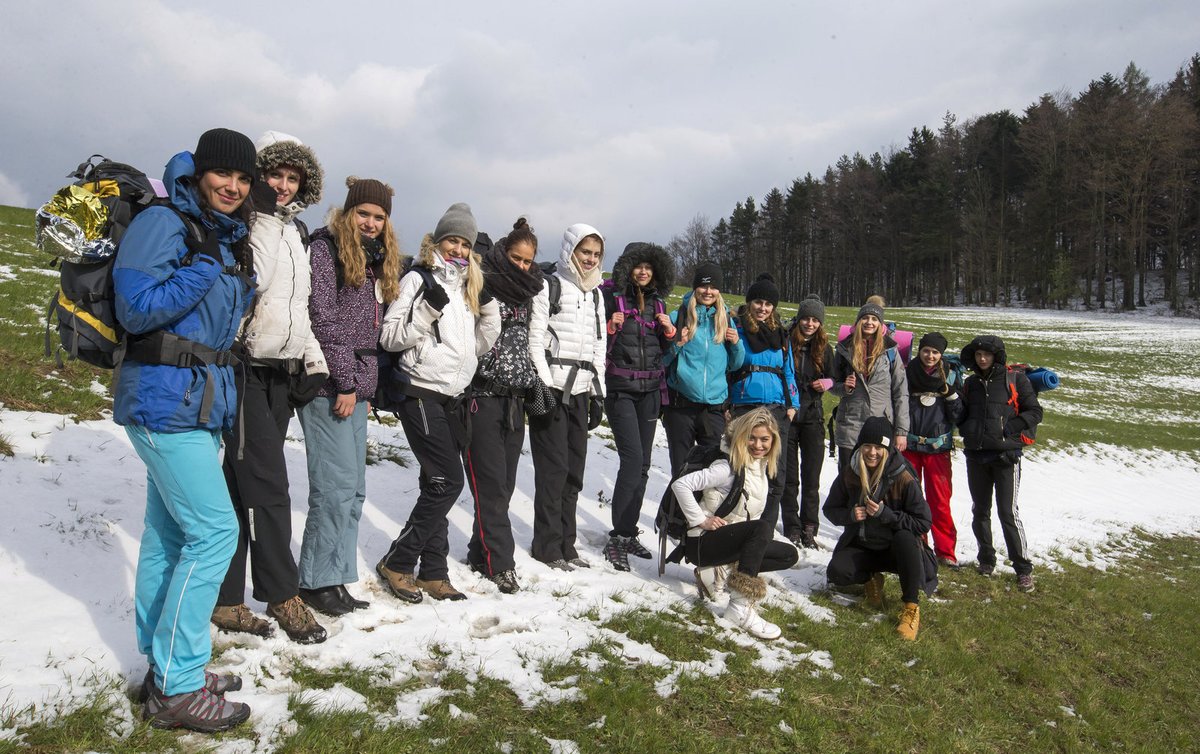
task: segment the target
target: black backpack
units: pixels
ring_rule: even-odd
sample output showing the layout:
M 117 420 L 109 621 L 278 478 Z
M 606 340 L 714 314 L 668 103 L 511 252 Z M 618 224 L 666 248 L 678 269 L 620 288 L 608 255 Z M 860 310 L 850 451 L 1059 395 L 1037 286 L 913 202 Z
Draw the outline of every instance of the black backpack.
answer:
M 407 398 L 408 389 L 411 383 L 409 375 L 400 365 L 400 358 L 403 351 L 398 352 L 377 348 L 378 374 L 377 385 L 371 409 L 378 415 L 380 411 L 396 413 Z M 425 266 L 414 264 L 411 259 L 401 274 L 401 279 L 410 272 L 420 276 L 423 290 L 436 284 L 431 270 Z M 433 324 L 433 334 L 436 343 L 441 341 L 438 324 L 436 320 Z M 411 321 L 412 310 L 408 314 Z
M 663 575 L 666 563 L 679 563 L 683 558 L 685 540 L 689 526 L 671 488 L 674 481 L 687 474 L 707 468 L 720 459 L 728 460 L 728 454 L 717 446 L 700 445 L 692 447 L 678 474 L 674 475 L 663 494 L 655 520 L 655 529 L 659 536 L 659 576 Z M 722 517 L 731 512 L 743 496 L 744 475 L 739 473 L 725 498 L 713 515 Z M 676 540 L 677 546 L 667 554 L 667 539 Z M 702 493 L 697 492 L 695 496 L 698 502 Z
M 94 154 L 69 174 L 75 181 L 59 190 L 35 215 L 36 242 L 41 251 L 54 255 L 60 271 L 59 287 L 48 304 L 45 337 L 45 356 L 54 356 L 59 367 L 63 366 L 62 353 L 101 368 L 112 369 L 119 365 L 125 354 L 127 336 L 115 314 L 115 297 L 112 274 L 121 239 L 134 217 L 150 205 L 166 206 L 177 213 L 193 238 L 203 241 L 203 228 L 158 195 L 152 182 L 143 171 Z M 57 326 L 58 347 L 54 348 L 51 336 L 51 326 Z M 188 265 L 192 255 L 190 251 L 182 262 Z

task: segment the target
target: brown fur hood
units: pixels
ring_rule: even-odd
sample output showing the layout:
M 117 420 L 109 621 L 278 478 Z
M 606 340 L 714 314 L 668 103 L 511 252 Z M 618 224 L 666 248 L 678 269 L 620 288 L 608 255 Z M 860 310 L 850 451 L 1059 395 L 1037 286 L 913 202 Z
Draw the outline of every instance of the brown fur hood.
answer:
M 663 247 L 656 244 L 644 242 L 635 242 L 627 245 L 619 258 L 615 262 L 611 279 L 618 292 L 623 291 L 632 284 L 631 275 L 633 268 L 644 262 L 648 262 L 654 270 L 653 283 L 660 296 L 665 300 L 672 291 L 675 275 L 675 265 L 672 258 Z
M 284 165 L 292 166 L 300 169 L 304 174 L 304 179 L 295 200 L 306 207 L 314 206 L 320 202 L 323 190 L 323 170 L 312 149 L 290 135 L 274 131 L 268 131 L 261 137 L 256 145 L 257 149 L 256 165 L 261 176 L 271 169 Z

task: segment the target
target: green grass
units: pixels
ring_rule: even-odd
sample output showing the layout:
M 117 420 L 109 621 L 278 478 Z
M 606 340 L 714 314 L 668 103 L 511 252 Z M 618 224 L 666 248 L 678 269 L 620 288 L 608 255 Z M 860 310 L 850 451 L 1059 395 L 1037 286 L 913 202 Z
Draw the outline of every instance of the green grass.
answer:
M 969 570 L 944 574 L 938 600 L 923 602 L 920 639 L 910 645 L 893 636 L 899 589 L 891 576 L 882 615 L 820 593 L 815 600 L 833 611 L 837 624 L 814 622 L 799 613 L 768 610 L 793 644 L 786 667 L 763 669 L 758 644 L 735 641 L 701 607 L 651 614 L 633 610 L 605 625 L 615 633 L 646 644 L 678 662 L 700 666 L 715 656 L 725 666 L 716 676 L 683 672 L 668 695 L 658 693 L 669 671 L 622 656 L 617 644 L 595 644 L 579 655 L 597 655 L 604 661 L 595 673 L 576 660 L 546 669 L 546 679 L 577 690 L 574 700 L 526 708 L 502 682 L 441 671 L 437 651 L 430 651 L 430 681 L 416 680 L 390 687 L 383 677 L 352 668 L 321 672 L 298 665 L 290 677 L 304 688 L 327 688 L 339 683 L 365 696 L 367 711 L 322 712 L 294 701 L 291 707 L 298 729 L 277 742 L 281 752 L 495 751 L 504 742 L 517 752 L 547 752 L 547 739 L 576 741 L 582 751 L 642 752 L 945 751 L 949 752 L 1074 751 L 1195 751 L 1200 744 L 1200 634 L 1194 630 L 1194 606 L 1200 598 L 1200 540 L 1139 538 L 1125 543 L 1119 565 L 1106 571 L 1065 563 L 1059 572 L 1040 571 L 1036 593 L 1018 594 L 1010 576 L 986 579 Z M 116 716 L 111 695 L 53 722 L 21 728 L 26 751 L 169 751 L 183 744 L 179 737 L 135 723 L 121 740 L 110 737 Z M 423 687 L 429 681 L 446 693 L 424 709 L 424 720 L 412 726 L 395 721 L 397 696 Z M 810 648 L 827 652 L 833 667 L 824 668 L 801 658 Z M 15 743 L 2 742 L 0 752 L 17 751 Z M 252 735 L 246 727 L 224 737 Z M 12 726 L 0 713 L 0 728 Z

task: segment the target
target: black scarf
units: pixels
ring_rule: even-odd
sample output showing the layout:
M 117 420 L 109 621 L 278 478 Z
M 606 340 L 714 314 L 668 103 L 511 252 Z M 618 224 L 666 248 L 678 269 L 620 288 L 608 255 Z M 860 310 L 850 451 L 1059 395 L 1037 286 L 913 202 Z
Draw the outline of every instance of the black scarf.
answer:
M 749 324 L 749 313 L 742 317 L 742 337 L 747 348 L 753 353 L 758 353 L 769 350 L 783 351 L 787 336 L 786 329 L 779 327 L 772 331 L 764 323 L 759 323 L 758 332 L 752 332 Z
M 481 267 L 485 277 L 485 286 L 491 294 L 509 306 L 518 306 L 525 305 L 542 290 L 544 283 L 542 269 L 535 261 L 527 271 L 523 271 L 516 267 L 507 256 L 503 241 L 499 241 L 483 255 Z
M 385 258 L 386 252 L 383 241 L 378 238 L 372 238 L 362 234 L 360 237 L 362 247 L 365 257 L 366 265 L 371 268 L 379 263 Z
M 912 358 L 907 365 L 907 379 L 910 396 L 925 393 L 945 394 L 945 382 L 940 369 L 935 370 L 932 375 L 928 373 L 919 358 Z

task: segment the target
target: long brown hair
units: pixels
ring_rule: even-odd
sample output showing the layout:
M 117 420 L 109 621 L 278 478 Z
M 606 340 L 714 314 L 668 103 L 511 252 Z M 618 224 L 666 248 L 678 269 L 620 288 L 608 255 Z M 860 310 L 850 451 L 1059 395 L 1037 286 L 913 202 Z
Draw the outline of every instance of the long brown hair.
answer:
M 233 213 L 222 213 L 245 224 L 247 231 L 245 235 L 230 246 L 230 250 L 235 259 L 239 271 L 247 275 L 254 275 L 253 252 L 250 242 L 250 233 L 253 227 L 255 218 L 249 188 L 246 197 Z M 203 192 L 199 190 L 199 180 L 207 170 L 190 178 L 193 191 L 202 215 L 212 219 L 212 215 L 217 212 L 207 201 Z
M 740 307 L 738 314 L 744 329 L 751 333 L 758 333 L 760 326 L 759 322 L 751 315 L 749 302 L 747 302 Z M 779 315 L 779 311 L 778 306 L 774 306 L 770 315 L 765 322 L 767 329 L 773 331 L 782 328 L 782 321 Z
M 807 346 L 809 350 L 809 354 L 817 375 L 824 375 L 824 357 L 828 342 L 828 335 L 824 328 L 823 323 L 819 323 L 818 327 L 811 337 L 806 339 L 801 332 L 798 319 L 792 328 L 791 341 L 793 346 L 792 351 L 795 369 L 799 369 L 800 352 Z
M 338 261 L 342 271 L 345 284 L 360 288 L 366 280 L 366 255 L 362 247 L 361 234 L 355 221 L 353 211 L 335 207 L 330 213 L 327 225 L 334 238 L 337 249 Z M 384 304 L 390 304 L 398 297 L 401 262 L 400 248 L 390 217 L 385 217 L 385 222 L 379 237 L 385 250 L 381 273 L 378 278 Z

